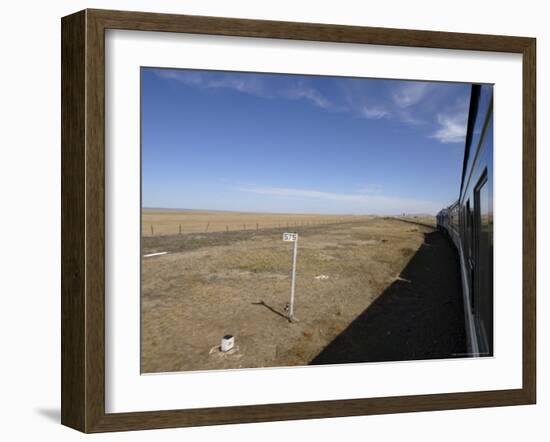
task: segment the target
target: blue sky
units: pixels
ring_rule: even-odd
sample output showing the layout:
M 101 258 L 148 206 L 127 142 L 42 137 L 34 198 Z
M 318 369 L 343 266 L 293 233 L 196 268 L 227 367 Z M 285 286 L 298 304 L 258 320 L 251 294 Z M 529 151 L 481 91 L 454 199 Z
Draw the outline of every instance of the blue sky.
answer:
M 470 90 L 470 84 L 271 74 L 141 68 L 142 142 L 142 199 L 144 207 L 181 208 L 242 211 L 354 214 L 435 213 L 458 197 Z

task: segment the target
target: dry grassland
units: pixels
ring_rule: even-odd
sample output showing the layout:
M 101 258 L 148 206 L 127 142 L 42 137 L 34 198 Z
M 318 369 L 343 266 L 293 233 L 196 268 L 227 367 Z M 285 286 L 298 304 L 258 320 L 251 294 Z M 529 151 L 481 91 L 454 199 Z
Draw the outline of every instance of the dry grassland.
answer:
M 289 300 L 292 243 L 282 242 L 282 233 L 286 227 L 268 229 L 267 225 L 285 224 L 284 215 L 231 214 L 198 212 L 186 214 L 145 212 L 143 220 L 158 222 L 159 229 L 163 220 L 166 233 L 181 222 L 189 229 L 211 222 L 213 232 L 150 236 L 143 236 L 143 255 L 161 252 L 168 254 L 142 258 L 142 372 L 156 372 L 306 365 L 379 296 L 384 289 L 398 278 L 401 271 L 424 242 L 424 233 L 433 231 L 428 227 L 385 218 L 367 217 L 349 217 L 346 222 L 321 224 L 320 221 L 336 221 L 334 217 L 298 215 L 287 216 L 288 222 L 300 219 L 304 222 L 319 222 L 290 229 L 299 233 L 295 313 L 298 322 L 290 323 L 286 318 L 285 305 Z M 236 349 L 222 354 L 218 349 L 221 337 L 231 333 L 236 339 Z M 261 224 L 258 230 L 235 229 L 228 232 L 214 226 L 252 224 L 255 218 Z
M 280 228 L 290 228 L 354 221 L 358 221 L 373 218 L 369 216 L 337 215 L 299 214 L 282 214 L 266 213 L 209 211 L 189 210 L 144 209 L 142 213 L 142 236 L 149 236 L 170 235 L 192 233 L 228 232 Z

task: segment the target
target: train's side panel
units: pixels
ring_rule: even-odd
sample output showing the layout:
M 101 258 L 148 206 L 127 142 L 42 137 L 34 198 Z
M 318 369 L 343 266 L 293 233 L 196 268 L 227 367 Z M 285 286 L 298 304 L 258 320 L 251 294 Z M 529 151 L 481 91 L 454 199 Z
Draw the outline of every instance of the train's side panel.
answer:
M 475 327 L 476 337 L 480 355 L 493 355 L 493 203 L 493 99 L 491 86 L 474 86 L 472 90 L 472 100 L 476 100 L 475 113 L 469 122 L 466 151 L 459 203 L 460 207 L 460 219 L 459 226 L 462 250 L 465 268 L 467 288 L 471 313 Z
M 464 299 L 465 322 L 468 344 L 468 350 L 472 356 L 487 356 L 493 354 L 493 175 L 493 91 L 491 86 L 472 85 L 471 99 L 460 192 L 458 201 L 440 211 L 437 216 L 437 227 L 447 234 L 458 251 L 461 269 L 462 288 Z

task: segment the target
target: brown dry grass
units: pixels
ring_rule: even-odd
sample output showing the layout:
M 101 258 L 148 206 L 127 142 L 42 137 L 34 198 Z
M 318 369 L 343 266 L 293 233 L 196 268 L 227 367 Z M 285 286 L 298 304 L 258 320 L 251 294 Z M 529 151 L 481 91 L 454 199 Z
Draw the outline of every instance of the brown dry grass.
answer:
M 142 210 L 142 236 L 172 235 L 180 233 L 180 226 L 182 233 L 200 233 L 253 230 L 271 228 L 292 228 L 302 226 L 328 224 L 332 223 L 363 220 L 373 218 L 369 216 L 335 215 L 301 214 L 284 214 L 241 212 L 230 212 L 187 210 L 147 209 Z
M 291 243 L 282 242 L 281 234 L 284 229 L 271 229 L 150 237 L 143 237 L 143 254 L 168 250 L 166 255 L 142 259 L 142 372 L 154 372 L 304 365 L 310 361 L 360 314 L 398 275 L 423 242 L 427 227 L 384 218 L 357 219 L 353 217 L 354 222 L 298 227 L 299 242 L 295 312 L 299 322 L 289 323 L 285 316 L 284 307 L 289 297 L 291 261 Z M 227 354 L 217 350 L 221 337 L 230 333 L 236 337 L 236 348 Z M 321 275 L 327 275 L 328 279 L 317 279 Z M 243 220 L 237 216 L 234 222 L 239 223 Z

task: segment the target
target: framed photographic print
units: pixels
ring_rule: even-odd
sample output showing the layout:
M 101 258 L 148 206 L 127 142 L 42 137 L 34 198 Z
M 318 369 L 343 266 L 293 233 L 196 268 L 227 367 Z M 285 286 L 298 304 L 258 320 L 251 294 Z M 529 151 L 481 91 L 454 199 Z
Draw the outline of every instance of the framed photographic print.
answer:
M 85 10 L 62 19 L 62 423 L 85 432 L 95 432 L 528 404 L 536 402 L 535 309 L 535 40 L 530 38 L 97 10 Z

